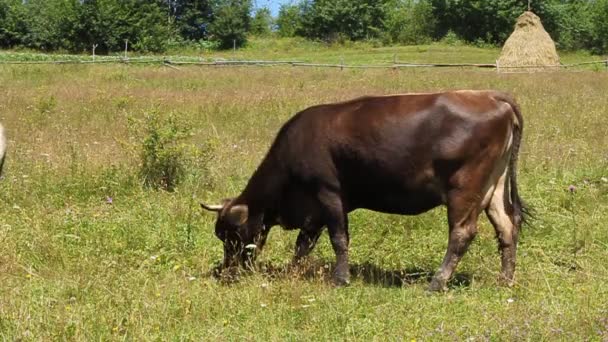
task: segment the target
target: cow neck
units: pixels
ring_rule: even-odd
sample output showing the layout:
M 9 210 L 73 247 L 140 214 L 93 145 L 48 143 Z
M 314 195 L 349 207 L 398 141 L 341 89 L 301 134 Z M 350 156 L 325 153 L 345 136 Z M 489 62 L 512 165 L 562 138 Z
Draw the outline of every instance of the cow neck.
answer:
M 241 194 L 237 199 L 236 204 L 247 204 L 249 209 L 250 214 L 257 214 L 266 211 L 275 205 L 285 178 L 284 174 L 274 158 L 267 156 L 256 170 L 250 179 L 247 185 Z

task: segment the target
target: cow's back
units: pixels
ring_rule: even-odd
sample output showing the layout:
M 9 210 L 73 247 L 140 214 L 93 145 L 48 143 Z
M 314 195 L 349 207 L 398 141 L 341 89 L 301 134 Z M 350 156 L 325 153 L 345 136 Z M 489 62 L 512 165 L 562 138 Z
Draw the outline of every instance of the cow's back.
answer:
M 450 173 L 456 170 L 474 156 L 479 155 L 484 146 L 497 145 L 496 139 L 504 139 L 508 132 L 510 122 L 508 109 L 495 99 L 493 92 L 461 91 L 457 92 L 364 97 L 345 102 L 312 107 L 299 113 L 284 127 L 282 137 L 274 143 L 279 145 L 279 160 L 292 180 L 302 184 L 312 191 L 321 186 L 329 187 L 341 192 L 345 202 L 352 209 L 360 207 L 387 212 L 415 214 L 428 210 L 445 202 L 445 192 L 449 184 Z

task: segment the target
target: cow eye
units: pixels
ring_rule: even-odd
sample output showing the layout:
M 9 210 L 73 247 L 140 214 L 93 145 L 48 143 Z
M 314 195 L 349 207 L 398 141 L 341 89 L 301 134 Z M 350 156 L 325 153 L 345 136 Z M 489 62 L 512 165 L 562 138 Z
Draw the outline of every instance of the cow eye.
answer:
M 221 241 L 225 241 L 226 235 L 225 231 L 223 230 L 216 230 L 215 234 Z

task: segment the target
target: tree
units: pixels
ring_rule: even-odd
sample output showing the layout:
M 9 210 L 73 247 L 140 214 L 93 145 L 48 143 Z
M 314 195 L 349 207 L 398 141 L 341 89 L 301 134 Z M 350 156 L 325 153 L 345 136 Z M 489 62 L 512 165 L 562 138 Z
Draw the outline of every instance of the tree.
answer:
M 124 49 L 125 41 L 129 41 L 130 49 L 143 52 L 160 52 L 164 50 L 171 33 L 171 27 L 161 2 L 157 1 L 129 0 L 89 0 L 91 8 L 96 8 L 96 16 L 90 18 L 95 21 L 89 24 L 99 28 L 99 33 L 94 39 L 101 39 L 97 43 L 106 47 L 110 51 L 120 51 Z M 82 3 L 84 7 L 86 1 Z
M 272 29 L 273 23 L 273 19 L 269 8 L 261 8 L 257 9 L 253 18 L 251 22 L 251 33 L 260 36 L 265 36 L 270 34 Z
M 302 15 L 302 25 L 298 28 L 302 31 L 298 33 L 310 38 L 313 38 L 331 41 L 344 38 L 352 40 L 359 40 L 369 38 L 378 37 L 383 28 L 383 24 L 384 12 L 386 0 L 306 0 L 301 3 L 300 8 Z
M 295 36 L 297 32 L 301 32 L 301 19 L 300 6 L 296 5 L 288 4 L 290 5 L 284 4 L 280 7 L 277 19 L 277 28 L 278 34 L 282 37 L 291 37 Z
M 557 47 L 561 49 L 572 50 L 585 48 L 591 39 L 592 23 L 591 19 L 593 15 L 591 8 L 591 2 L 587 1 L 553 1 L 548 4 L 546 16 L 551 23 L 548 29 L 551 36 L 556 43 Z
M 48 51 L 68 48 L 69 43 L 66 34 L 68 30 L 68 23 L 65 19 L 73 16 L 76 2 L 78 0 L 30 0 L 23 2 L 24 18 L 24 23 L 27 28 L 25 34 L 23 35 L 21 44 L 31 48 Z
M 597 0 L 592 3 L 591 28 L 591 37 L 588 46 L 593 52 L 600 54 L 604 54 L 608 53 L 608 21 L 605 19 L 608 18 L 608 0 Z
M 24 37 L 27 33 L 27 29 L 25 9 L 22 0 L 0 0 L 0 47 L 7 48 L 11 48 L 23 44 Z
M 434 38 L 438 39 L 444 36 L 450 30 L 454 32 L 461 38 L 469 42 L 476 42 L 480 41 L 492 44 L 503 44 L 512 32 L 517 18 L 527 9 L 528 0 L 470 0 L 466 1 L 456 0 L 431 0 L 435 16 L 438 21 Z M 557 2 L 562 2 L 562 0 L 531 1 L 531 10 L 540 16 L 546 30 L 554 37 L 557 30 L 557 23 L 551 13 L 551 6 Z M 578 1 L 576 0 L 563 0 L 567 1 Z
M 390 43 L 413 44 L 420 44 L 427 43 L 431 40 L 436 28 L 436 21 L 433 15 L 433 8 L 430 2 L 426 0 L 395 0 L 387 3 L 386 16 L 384 21 L 385 31 L 384 37 L 386 41 Z
M 216 2 L 213 8 L 213 20 L 209 27 L 210 37 L 219 42 L 219 47 L 225 49 L 232 48 L 234 43 L 238 47 L 243 46 L 246 42 L 247 34 L 250 28 L 250 14 L 252 6 L 251 0 L 222 0 Z
M 109 34 L 108 21 L 103 15 L 102 9 L 96 0 L 85 0 L 75 6 L 74 15 L 66 19 L 68 27 L 66 34 L 71 43 L 68 49 L 72 51 L 79 52 L 87 51 L 92 48 L 92 45 L 97 44 L 98 46 L 97 53 L 107 53 L 111 49 L 107 42 L 107 35 Z
M 212 3 L 208 0 L 164 0 L 169 9 L 169 15 L 180 37 L 185 40 L 196 41 L 207 38 L 208 34 L 208 26 L 212 19 Z

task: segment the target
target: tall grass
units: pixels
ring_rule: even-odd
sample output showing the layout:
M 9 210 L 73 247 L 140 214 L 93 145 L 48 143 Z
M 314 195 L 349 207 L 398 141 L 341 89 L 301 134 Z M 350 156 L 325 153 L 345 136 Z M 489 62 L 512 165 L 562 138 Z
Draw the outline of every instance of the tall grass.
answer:
M 608 268 L 605 261 L 608 256 L 608 152 L 607 73 L 594 72 L 499 75 L 489 72 L 458 70 L 346 70 L 275 68 L 241 68 L 217 69 L 71 65 L 67 66 L 0 66 L 0 120 L 5 124 L 10 146 L 5 179 L 0 180 L 0 337 L 9 340 L 199 340 L 203 339 L 296 340 L 388 339 L 427 340 L 600 340 L 608 338 Z M 349 288 L 333 288 L 328 281 L 334 255 L 325 235 L 312 255 L 310 265 L 300 272 L 287 270 L 296 234 L 275 228 L 261 257 L 261 269 L 231 285 L 220 284 L 210 273 L 222 257 L 222 245 L 213 233 L 214 216 L 198 210 L 198 200 L 213 201 L 238 194 L 265 153 L 280 125 L 297 111 L 311 105 L 371 94 L 442 90 L 495 88 L 512 92 L 521 104 L 526 124 L 520 166 L 521 195 L 536 209 L 537 220 L 521 236 L 515 288 L 498 286 L 499 259 L 493 230 L 485 218 L 480 221 L 480 233 L 460 266 L 448 293 L 427 295 L 427 276 L 439 266 L 447 243 L 445 209 L 438 209 L 414 218 L 360 211 L 351 214 L 351 257 L 355 279 Z M 176 185 L 174 193 L 143 188 L 139 175 L 141 161 L 129 146 L 142 140 L 129 129 L 129 118 L 141 119 L 152 110 L 192 127 L 184 143 L 213 151 L 212 159 L 187 164 L 188 180 Z M 197 171 L 208 165 L 208 173 Z

